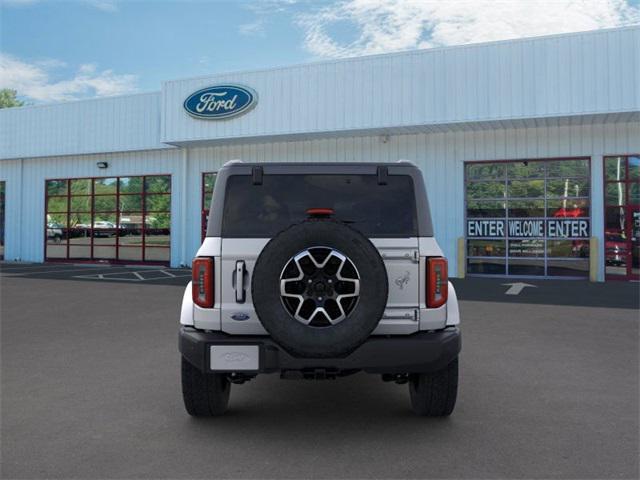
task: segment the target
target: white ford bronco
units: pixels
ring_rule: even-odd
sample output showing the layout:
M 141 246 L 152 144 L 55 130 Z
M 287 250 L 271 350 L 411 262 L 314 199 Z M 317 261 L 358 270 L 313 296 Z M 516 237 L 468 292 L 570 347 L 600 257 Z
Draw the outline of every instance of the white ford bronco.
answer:
M 380 374 L 383 380 L 408 383 L 413 412 L 428 416 L 447 416 L 454 410 L 458 381 L 458 357 L 461 347 L 458 304 L 455 291 L 447 277 L 447 262 L 434 238 L 423 177 L 417 166 L 405 161 L 384 164 L 364 163 L 277 163 L 251 164 L 232 160 L 218 172 L 208 222 L 206 237 L 193 262 L 192 279 L 185 292 L 181 310 L 179 346 L 182 357 L 182 389 L 186 411 L 193 416 L 221 415 L 227 408 L 231 384 L 241 384 L 261 373 L 279 373 L 282 378 L 328 379 L 361 372 Z

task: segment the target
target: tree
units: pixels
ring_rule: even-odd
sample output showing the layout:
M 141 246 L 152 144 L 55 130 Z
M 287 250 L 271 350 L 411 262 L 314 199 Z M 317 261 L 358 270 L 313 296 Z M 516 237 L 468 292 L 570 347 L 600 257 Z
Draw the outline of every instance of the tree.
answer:
M 17 92 L 16 90 L 4 88 L 5 89 L 0 89 L 0 109 L 2 108 L 19 107 L 24 105 L 23 101 L 17 99 Z

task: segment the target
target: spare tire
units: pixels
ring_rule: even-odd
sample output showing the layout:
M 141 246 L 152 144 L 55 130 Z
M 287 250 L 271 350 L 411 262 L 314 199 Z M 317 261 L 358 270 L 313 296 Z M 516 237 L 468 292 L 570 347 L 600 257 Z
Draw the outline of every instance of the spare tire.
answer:
M 276 342 L 293 355 L 312 358 L 324 358 L 344 356 L 362 344 L 376 327 L 384 312 L 388 295 L 388 284 L 385 265 L 374 245 L 362 234 L 344 223 L 329 219 L 310 219 L 287 229 L 276 236 L 266 245 L 257 260 L 252 277 L 252 296 L 255 309 L 262 324 Z

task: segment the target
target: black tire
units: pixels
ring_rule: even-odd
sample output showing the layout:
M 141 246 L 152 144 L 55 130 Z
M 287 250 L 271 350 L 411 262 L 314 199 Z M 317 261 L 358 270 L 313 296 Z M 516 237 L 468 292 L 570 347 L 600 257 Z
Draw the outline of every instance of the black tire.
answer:
M 182 388 L 184 404 L 187 411 L 191 416 L 200 417 L 218 416 L 224 414 L 227 409 L 230 392 L 230 383 L 226 376 L 222 374 L 207 374 L 203 373 L 182 357 L 181 375 L 182 377 Z
M 257 260 L 252 277 L 252 296 L 255 309 L 262 324 L 276 342 L 293 355 L 311 358 L 327 358 L 343 356 L 351 352 L 365 341 L 378 324 L 386 306 L 388 294 L 388 283 L 385 265 L 374 245 L 359 232 L 343 223 L 328 219 L 311 219 L 291 227 L 274 237 L 264 248 Z M 310 326 L 296 320 L 285 307 L 280 295 L 280 277 L 285 266 L 298 253 L 310 247 L 327 247 L 341 252 L 354 264 L 360 279 L 359 297 L 354 307 L 341 321 L 329 326 Z
M 442 369 L 438 371 L 430 373 L 422 373 L 410 375 L 409 387 L 412 409 L 417 415 L 434 417 L 443 416 L 449 416 L 453 411 L 456 403 L 458 384 L 458 357 Z

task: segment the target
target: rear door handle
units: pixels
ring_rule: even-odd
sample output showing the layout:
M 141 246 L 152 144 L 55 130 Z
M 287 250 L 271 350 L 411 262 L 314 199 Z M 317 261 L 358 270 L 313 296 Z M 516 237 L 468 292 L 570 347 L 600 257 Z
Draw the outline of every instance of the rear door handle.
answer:
M 236 282 L 235 286 L 236 300 L 237 303 L 245 303 L 245 290 L 244 286 L 245 274 L 245 262 L 240 260 L 236 262 L 236 270 L 235 272 Z

